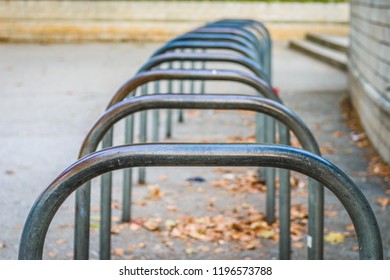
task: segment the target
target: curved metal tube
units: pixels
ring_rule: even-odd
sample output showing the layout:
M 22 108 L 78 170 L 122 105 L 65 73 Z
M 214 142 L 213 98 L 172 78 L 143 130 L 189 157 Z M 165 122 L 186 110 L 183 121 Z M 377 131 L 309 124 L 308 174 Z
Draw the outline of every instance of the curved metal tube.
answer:
M 254 44 L 249 40 L 245 38 L 239 37 L 235 35 L 225 34 L 212 34 L 200 33 L 190 32 L 183 35 L 177 37 L 170 41 L 169 43 L 173 42 L 186 41 L 200 41 L 225 42 L 229 42 L 238 44 L 242 46 L 247 47 L 253 51 L 253 52 L 257 52 L 258 51 L 255 44 Z
M 121 146 L 100 151 L 84 157 L 69 167 L 54 180 L 41 194 L 32 207 L 25 223 L 21 238 L 19 250 L 19 259 L 41 259 L 46 235 L 51 221 L 63 202 L 81 185 L 97 176 L 110 171 L 131 167 L 148 166 L 266 166 L 278 168 L 290 169 L 304 174 L 318 181 L 327 187 L 341 202 L 350 216 L 356 230 L 359 247 L 359 259 L 383 259 L 383 253 L 381 237 L 375 216 L 368 202 L 360 190 L 355 185 L 350 178 L 330 162 L 320 157 L 306 151 L 286 146 L 249 144 L 144 144 L 136 145 Z
M 217 94 L 209 95 L 194 95 L 172 94 L 160 94 L 156 95 L 146 95 L 124 100 L 114 105 L 107 110 L 95 124 L 89 132 L 83 142 L 79 155 L 80 158 L 95 151 L 98 145 L 104 136 L 114 124 L 125 117 L 140 111 L 155 109 L 209 109 L 240 110 L 251 111 L 266 114 L 278 120 L 288 127 L 296 136 L 303 148 L 320 156 L 320 150 L 314 137 L 308 128 L 300 118 L 291 110 L 285 106 L 272 100 L 255 96 L 241 95 L 221 95 Z
M 260 65 L 259 65 L 251 59 L 247 57 L 240 55 L 231 54 L 209 53 L 175 53 L 166 53 L 162 54 L 152 57 L 139 69 L 137 73 L 148 71 L 155 67 L 159 65 L 167 62 L 180 61 L 192 61 L 196 62 L 200 61 L 205 62 L 222 62 L 233 63 L 238 64 L 246 68 L 252 72 L 261 79 L 269 82 L 269 78 Z
M 152 81 L 161 80 L 204 80 L 227 81 L 238 82 L 249 86 L 269 99 L 282 103 L 281 99 L 277 96 L 271 87 L 263 80 L 253 75 L 244 72 L 228 70 L 154 70 L 141 73 L 124 83 L 118 90 L 111 100 L 107 108 L 107 109 L 118 102 L 124 99 L 138 87 L 144 84 Z
M 204 27 L 197 28 L 189 32 L 191 33 L 212 34 L 228 34 L 237 36 L 243 38 L 252 42 L 252 44 L 256 45 L 257 47 L 261 47 L 261 42 L 260 42 L 258 37 L 254 36 L 252 33 L 240 30 L 235 28 L 223 27 L 216 27 L 202 26 Z
M 252 59 L 258 62 L 258 53 L 245 46 L 236 43 L 222 42 L 195 41 L 178 41 L 174 42 L 169 42 L 165 45 L 160 48 L 151 55 L 154 56 L 170 51 L 178 49 L 210 49 L 229 50 L 234 51 Z

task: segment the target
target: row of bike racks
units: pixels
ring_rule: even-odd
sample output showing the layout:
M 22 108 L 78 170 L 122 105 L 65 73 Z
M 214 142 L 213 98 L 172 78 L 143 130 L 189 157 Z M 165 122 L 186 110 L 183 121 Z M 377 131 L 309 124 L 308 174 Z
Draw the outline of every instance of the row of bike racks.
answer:
M 309 213 L 307 249 L 309 259 L 323 259 L 323 184 L 337 196 L 348 212 L 357 232 L 361 259 L 383 259 L 381 238 L 375 217 L 369 204 L 360 191 L 346 175 L 331 163 L 321 158 L 319 147 L 311 132 L 295 113 L 282 104 L 280 97 L 274 91 L 271 82 L 271 41 L 268 31 L 262 23 L 250 20 L 221 20 L 196 29 L 172 40 L 155 52 L 133 77 L 123 84 L 111 99 L 106 111 L 91 129 L 84 141 L 79 154 L 80 159 L 61 174 L 44 190 L 32 207 L 23 230 L 19 253 L 19 259 L 41 259 L 46 234 L 50 223 L 60 206 L 70 194 L 76 191 L 76 204 L 74 250 L 74 259 L 89 259 L 89 251 L 91 179 L 101 175 L 100 259 L 109 259 L 111 254 L 111 208 L 112 176 L 110 171 L 124 169 L 122 209 L 122 222 L 130 222 L 131 216 L 132 168 L 139 167 L 139 182 L 145 183 L 145 167 L 154 166 L 254 166 L 260 168 L 260 176 L 266 180 L 267 187 L 266 216 L 269 223 L 275 222 L 275 168 L 279 168 L 279 220 L 280 224 L 279 259 L 290 259 L 290 170 L 301 172 L 309 177 L 308 197 Z M 256 112 L 256 144 L 159 144 L 160 110 L 167 110 L 166 136 L 171 137 L 173 124 L 172 110 L 179 110 L 179 121 L 184 121 L 182 109 L 209 109 L 244 110 Z M 253 88 L 259 96 L 237 94 L 209 93 L 206 86 L 207 81 L 234 82 Z M 125 118 L 125 146 L 113 146 L 113 128 L 115 123 Z M 224 65 L 240 65 L 248 71 L 243 71 L 208 68 L 210 62 L 218 62 Z M 139 112 L 139 144 L 134 144 L 134 114 Z M 147 113 L 153 109 L 151 142 L 147 136 Z M 289 135 L 291 131 L 297 137 L 303 149 L 290 147 Z M 191 83 L 189 92 L 185 92 L 184 84 L 187 80 Z M 179 81 L 179 89 L 176 93 L 172 84 Z M 276 132 L 279 136 L 279 145 L 274 144 Z M 201 85 L 199 91 L 194 88 L 195 81 Z M 163 81 L 167 83 L 165 94 L 162 89 Z M 100 142 L 103 150 L 96 151 Z

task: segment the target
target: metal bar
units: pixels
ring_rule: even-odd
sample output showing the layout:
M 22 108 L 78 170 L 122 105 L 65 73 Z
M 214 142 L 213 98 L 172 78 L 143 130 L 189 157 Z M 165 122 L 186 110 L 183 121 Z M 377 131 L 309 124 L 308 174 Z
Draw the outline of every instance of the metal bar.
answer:
M 273 90 L 268 84 L 267 82 L 253 75 L 244 72 L 227 70 L 153 70 L 138 74 L 123 84 L 115 94 L 111 100 L 107 108 L 108 108 L 127 97 L 133 90 L 148 82 L 159 80 L 201 80 L 230 81 L 245 84 L 251 87 L 259 93 L 264 95 L 266 97 L 281 103 L 281 99 L 277 96 Z
M 23 229 L 20 244 L 18 258 L 26 260 L 42 259 L 44 241 L 51 221 L 63 202 L 78 188 L 83 184 L 97 176 L 113 170 L 141 166 L 267 166 L 294 170 L 310 177 L 325 185 L 341 202 L 350 216 L 356 230 L 358 241 L 360 259 L 383 259 L 383 248 L 379 228 L 373 211 L 364 195 L 348 176 L 330 162 L 318 156 L 303 150 L 286 146 L 250 144 L 145 144 L 141 145 L 132 145 L 109 148 L 89 155 L 81 159 L 69 167 L 54 180 L 40 195 L 30 211 Z
M 131 208 L 132 186 L 132 170 L 133 169 L 129 168 L 124 170 L 123 177 L 123 183 L 122 206 L 122 222 L 130 222 L 132 218 L 131 215 Z M 134 125 L 134 117 L 133 115 L 129 115 L 125 120 L 125 143 L 130 144 L 130 143 L 134 143 L 134 133 L 133 129 Z
M 139 132 L 140 130 L 139 139 L 139 143 L 146 143 L 147 141 L 147 113 L 148 112 L 144 111 L 140 113 L 140 125 Z M 138 183 L 141 184 L 145 184 L 146 180 L 145 181 L 146 176 L 146 172 L 145 168 L 141 167 L 138 170 Z M 148 84 L 144 84 L 141 88 L 141 95 L 147 95 L 148 93 Z
M 247 57 L 240 55 L 224 53 L 225 54 L 213 53 L 185 53 L 166 53 L 162 54 L 152 57 L 139 69 L 138 73 L 148 71 L 152 69 L 157 66 L 167 62 L 176 61 L 200 61 L 204 63 L 207 62 L 216 62 L 231 63 L 240 65 L 246 68 L 250 71 L 255 75 L 269 83 L 269 78 L 265 72 L 264 69 L 253 60 Z M 181 69 L 184 70 L 184 67 Z
M 154 56 L 170 51 L 177 49 L 212 49 L 229 50 L 234 51 L 252 59 L 258 62 L 258 53 L 249 48 L 236 43 L 220 42 L 196 41 L 179 41 L 175 42 L 170 42 L 165 45 L 156 51 L 151 55 Z

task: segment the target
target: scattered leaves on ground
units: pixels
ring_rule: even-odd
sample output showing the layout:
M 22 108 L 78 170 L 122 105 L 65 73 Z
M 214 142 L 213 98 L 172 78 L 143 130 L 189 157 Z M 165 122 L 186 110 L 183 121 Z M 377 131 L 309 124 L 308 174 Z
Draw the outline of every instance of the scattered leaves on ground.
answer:
M 383 162 L 379 156 L 375 156 L 371 158 L 369 164 L 369 174 L 371 175 L 375 175 L 381 177 L 389 177 L 390 175 L 390 169 L 389 165 Z
M 341 107 L 342 105 L 343 116 L 346 120 L 347 125 L 350 130 L 352 130 L 351 137 L 352 142 L 357 146 L 361 148 L 366 148 L 369 153 L 369 166 L 368 170 L 370 175 L 374 175 L 382 177 L 389 182 L 390 180 L 390 168 L 388 164 L 384 163 L 378 155 L 378 154 L 370 143 L 366 134 L 360 122 L 358 115 L 353 107 L 349 98 L 345 98 L 342 102 Z
M 217 246 L 223 245 L 227 242 L 235 242 L 235 250 L 253 250 L 262 246 L 260 239 L 269 239 L 277 242 L 279 238 L 278 225 L 278 221 L 270 225 L 266 222 L 265 215 L 261 212 L 256 211 L 252 205 L 244 203 L 221 215 L 197 217 L 189 216 L 181 216 L 174 219 L 167 219 L 163 221 L 161 218 L 144 218 L 142 223 L 144 228 L 167 238 L 176 238 L 180 240 L 187 241 L 193 240 L 203 242 L 209 242 L 213 243 Z M 303 234 L 307 226 L 307 207 L 300 204 L 293 204 L 291 214 L 292 220 L 291 231 L 293 242 L 303 241 Z M 186 253 L 191 254 L 198 251 L 211 251 L 210 247 L 194 248 L 192 245 L 187 247 Z M 168 240 L 163 241 L 169 246 Z
M 257 174 L 257 172 L 253 170 L 249 170 L 244 174 L 239 174 L 239 175 L 231 173 L 225 173 L 222 179 L 212 181 L 212 186 L 217 188 L 221 188 L 232 193 L 239 191 L 240 193 L 245 192 L 253 193 L 264 192 L 266 191 L 266 187 L 264 184 L 260 183 Z
M 122 248 L 114 248 L 112 254 L 113 252 L 113 255 L 121 257 L 123 257 L 125 253 L 125 250 Z

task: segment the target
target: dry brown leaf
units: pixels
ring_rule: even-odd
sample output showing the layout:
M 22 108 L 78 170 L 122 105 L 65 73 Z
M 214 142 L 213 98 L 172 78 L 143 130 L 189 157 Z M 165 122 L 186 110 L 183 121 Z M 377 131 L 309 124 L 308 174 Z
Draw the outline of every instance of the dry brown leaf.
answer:
M 5 243 L 1 242 L 0 243 L 0 249 L 6 248 L 6 247 Z
M 159 231 L 160 229 L 160 224 L 162 220 L 159 218 L 149 218 L 151 219 L 147 219 L 143 224 L 143 225 L 147 230 L 152 231 Z
M 176 206 L 174 205 L 167 205 L 167 208 L 168 212 L 173 213 L 177 212 L 178 210 Z
M 359 246 L 353 246 L 352 249 L 352 251 L 357 252 L 359 251 Z
M 130 246 L 127 247 L 127 251 L 132 251 L 137 249 L 137 247 L 135 246 L 128 245 Z
M 141 227 L 141 225 L 139 223 L 135 222 L 131 222 L 129 226 L 130 230 L 135 231 L 139 230 Z
M 186 248 L 185 253 L 186 251 L 186 254 L 190 255 L 196 253 L 196 249 L 191 247 L 187 247 L 189 248 Z
M 122 248 L 114 248 L 113 251 L 113 255 L 121 257 L 124 256 L 125 250 Z
M 202 252 L 209 252 L 211 250 L 209 246 L 199 246 L 197 249 L 197 251 Z
M 273 231 L 269 230 L 260 230 L 258 234 L 260 235 L 258 236 L 264 239 L 270 239 L 274 237 L 275 233 Z
M 49 252 L 48 255 L 48 257 L 53 258 L 58 256 L 58 254 L 53 252 Z
M 341 138 L 345 136 L 345 134 L 341 131 L 334 131 L 332 134 L 333 137 L 337 138 Z
M 327 147 L 323 146 L 325 147 L 320 147 L 320 152 L 323 154 L 336 154 L 336 150 L 330 147 Z
M 160 191 L 160 189 L 156 186 L 150 186 L 150 191 L 149 195 L 145 197 L 145 199 L 150 200 L 159 200 L 163 197 L 164 193 Z
M 297 249 L 301 249 L 305 248 L 305 244 L 302 242 L 293 242 L 292 245 L 293 248 Z
M 345 225 L 345 229 L 349 231 L 355 231 L 355 228 L 353 224 L 351 224 L 346 226 Z
M 376 203 L 380 206 L 381 206 L 384 211 L 386 209 L 389 204 L 390 206 L 390 197 L 379 197 L 376 199 Z
M 57 240 L 56 241 L 57 244 L 62 244 L 66 243 L 66 239 L 59 239 Z M 0 247 L 1 249 L 1 245 Z

